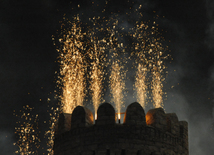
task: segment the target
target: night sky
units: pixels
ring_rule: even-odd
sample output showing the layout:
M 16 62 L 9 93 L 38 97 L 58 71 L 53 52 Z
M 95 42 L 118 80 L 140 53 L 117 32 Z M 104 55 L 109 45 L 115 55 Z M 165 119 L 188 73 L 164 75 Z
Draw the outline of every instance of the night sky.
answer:
M 110 17 L 114 13 L 119 14 L 119 17 L 124 17 L 125 13 L 130 11 L 141 4 L 142 6 L 141 12 L 144 15 L 145 21 L 152 20 L 154 16 L 159 15 L 158 23 L 160 28 L 164 30 L 162 34 L 168 42 L 170 53 L 173 59 L 172 63 L 166 62 L 167 69 L 169 73 L 164 84 L 164 91 L 167 92 L 167 100 L 164 100 L 164 108 L 168 113 L 175 112 L 180 120 L 186 120 L 189 124 L 189 145 L 190 155 L 212 155 L 214 151 L 214 129 L 212 129 L 214 124 L 214 0 L 184 0 L 176 1 L 166 0 L 162 1 L 154 0 L 135 0 L 127 2 L 121 0 L 115 1 L 109 1 L 107 6 L 104 1 L 97 0 L 93 1 L 79 0 L 80 1 L 59 0 L 40 0 L 34 1 L 30 0 L 26 1 L 22 0 L 2 0 L 0 3 L 0 49 L 1 53 L 0 60 L 0 86 L 1 90 L 0 95 L 0 146 L 1 154 L 6 155 L 12 155 L 18 148 L 12 144 L 17 141 L 14 128 L 19 118 L 12 115 L 23 108 L 27 104 L 34 108 L 33 114 L 39 114 L 40 121 L 39 125 L 42 132 L 47 129 L 47 124 L 41 123 L 49 119 L 47 111 L 49 105 L 53 105 L 57 103 L 57 99 L 54 98 L 55 82 L 56 77 L 55 73 L 59 68 L 57 61 L 58 54 L 56 48 L 53 44 L 52 35 L 57 36 L 57 30 L 59 30 L 64 13 L 71 20 L 73 15 L 80 14 L 83 22 L 90 17 L 97 16 L 103 16 Z M 126 106 L 135 100 L 131 97 L 126 101 Z M 45 147 L 45 142 L 41 142 L 42 147 Z M 130 79 L 127 87 L 132 84 Z M 104 7 L 106 8 L 106 12 L 102 13 Z M 51 99 L 50 103 L 47 102 L 47 98 Z M 131 75 L 131 72 L 126 75 Z M 124 20 L 130 20 L 125 18 Z

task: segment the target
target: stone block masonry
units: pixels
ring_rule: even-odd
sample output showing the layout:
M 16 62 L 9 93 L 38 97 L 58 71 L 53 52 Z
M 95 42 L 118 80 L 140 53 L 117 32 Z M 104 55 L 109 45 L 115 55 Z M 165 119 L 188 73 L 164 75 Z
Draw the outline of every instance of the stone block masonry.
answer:
M 125 113 L 123 124 L 117 124 L 115 118 L 115 111 L 112 105 L 105 103 L 101 104 L 97 112 L 97 119 L 94 124 L 93 115 L 91 111 L 81 106 L 77 106 L 74 110 L 72 114 L 60 114 L 55 133 L 55 138 L 53 150 L 54 150 L 54 155 L 189 155 L 188 148 L 188 125 L 186 121 L 179 121 L 175 113 L 168 113 L 166 114 L 162 108 L 157 108 L 149 110 L 145 116 L 144 110 L 139 103 L 136 102 L 129 105 Z

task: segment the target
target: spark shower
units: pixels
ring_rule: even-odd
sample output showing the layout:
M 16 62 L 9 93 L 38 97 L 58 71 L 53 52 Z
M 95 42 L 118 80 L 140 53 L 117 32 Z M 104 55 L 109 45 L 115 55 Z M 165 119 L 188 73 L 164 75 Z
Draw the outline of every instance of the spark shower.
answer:
M 131 62 L 133 70 L 135 70 L 135 81 L 133 85 L 137 101 L 145 108 L 148 99 L 153 100 L 153 106 L 156 108 L 163 106 L 163 90 L 162 92 L 164 78 L 163 76 L 163 72 L 165 68 L 163 61 L 169 56 L 165 54 L 165 49 L 162 45 L 163 38 L 158 31 L 157 25 L 154 20 L 151 27 L 145 22 L 137 20 L 135 26 L 127 31 L 125 27 L 122 27 L 118 16 L 112 17 L 108 19 L 100 17 L 89 19 L 90 24 L 81 22 L 81 20 L 78 15 L 71 21 L 65 20 L 62 27 L 61 36 L 59 40 L 61 46 L 58 50 L 59 56 L 60 70 L 57 83 L 61 91 L 60 97 L 61 101 L 61 109 L 63 113 L 71 113 L 76 106 L 83 105 L 86 96 L 90 95 L 94 109 L 96 112 L 100 103 L 104 101 L 103 96 L 105 93 L 104 84 L 107 80 L 111 95 L 113 105 L 114 104 L 118 114 L 120 114 L 124 101 L 124 96 L 126 93 L 126 81 L 127 65 Z M 128 45 L 124 42 L 127 37 L 132 40 L 132 43 Z M 69 28 L 65 28 L 64 24 L 68 24 Z
M 127 92 L 126 83 L 128 78 L 127 75 L 130 69 L 134 72 L 133 95 L 141 105 L 145 108 L 148 103 L 152 103 L 154 108 L 163 107 L 163 82 L 165 79 L 165 69 L 164 60 L 168 58 L 167 46 L 163 47 L 164 38 L 161 34 L 155 21 L 159 16 L 154 16 L 154 21 L 143 21 L 143 14 L 135 12 L 138 15 L 139 19 L 133 22 L 132 28 L 127 22 L 122 20 L 117 14 L 110 17 L 97 17 L 89 18 L 88 22 L 83 22 L 78 14 L 69 20 L 64 17 L 61 23 L 61 28 L 59 36 L 51 38 L 60 46 L 57 46 L 58 55 L 58 61 L 60 68 L 56 82 L 59 89 L 58 96 L 60 104 L 60 109 L 51 107 L 49 124 L 50 128 L 46 133 L 46 137 L 48 134 L 47 150 L 49 155 L 51 155 L 53 143 L 55 125 L 59 112 L 67 113 L 71 113 L 76 106 L 85 104 L 89 99 L 93 105 L 94 109 L 96 113 L 100 103 L 104 103 L 104 95 L 109 88 L 110 92 L 111 102 L 114 106 L 120 120 L 121 107 L 124 106 L 124 102 Z M 24 109 L 22 114 L 17 117 L 25 120 L 17 122 L 16 133 L 20 139 L 13 145 L 17 145 L 20 149 L 15 153 L 23 155 L 32 154 L 37 154 L 37 150 L 40 146 L 39 132 L 35 125 L 38 121 L 38 115 L 34 116 L 29 113 L 34 109 L 27 105 Z M 97 114 L 95 113 L 95 119 L 97 119 Z

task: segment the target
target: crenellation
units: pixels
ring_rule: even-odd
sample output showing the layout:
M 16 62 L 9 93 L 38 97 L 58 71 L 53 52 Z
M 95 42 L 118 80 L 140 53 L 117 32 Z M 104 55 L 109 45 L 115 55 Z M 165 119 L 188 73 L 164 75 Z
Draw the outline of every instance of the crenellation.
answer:
M 88 109 L 81 106 L 77 106 L 74 110 L 71 117 L 72 118 L 71 121 L 72 127 L 71 125 L 72 130 L 74 128 L 83 128 L 87 126 L 93 125 L 93 116 L 92 112 Z
M 167 124 L 168 130 L 167 131 L 171 132 L 173 134 L 179 135 L 180 130 L 180 126 L 177 115 L 174 113 L 168 113 L 166 114 L 167 118 Z
M 157 109 L 152 109 L 147 112 L 146 117 L 146 124 L 152 126 L 156 128 L 158 128 L 164 131 L 167 131 L 167 118 L 165 113 L 163 109 L 164 108 L 155 108 Z
M 97 112 L 97 119 L 95 123 L 97 125 L 111 125 L 115 124 L 115 111 L 112 105 L 108 103 L 104 103 L 100 105 Z
M 188 155 L 188 125 L 186 121 L 179 121 L 175 113 L 166 114 L 162 108 L 154 109 L 149 110 L 146 115 L 142 107 L 138 103 L 134 103 L 128 106 L 125 114 L 124 123 L 120 124 L 116 123 L 115 118 L 115 110 L 110 104 L 104 103 L 98 108 L 97 115 L 97 120 L 94 122 L 91 112 L 87 109 L 80 106 L 74 109 L 70 121 L 71 127 L 69 131 L 60 129 L 65 125 L 65 119 L 70 117 L 60 114 L 58 123 L 58 127 L 56 130 L 54 146 L 54 154 L 57 155 L 64 154 L 62 155 L 78 154 L 95 155 L 108 154 L 113 155 L 117 154 L 119 155 L 123 154 L 128 155 L 149 155 L 153 154 L 160 155 Z
M 146 125 L 145 114 L 144 110 L 140 104 L 136 102 L 135 102 L 131 104 L 127 107 L 127 108 L 124 119 L 124 124 L 129 125 L 144 125 L 144 126 Z

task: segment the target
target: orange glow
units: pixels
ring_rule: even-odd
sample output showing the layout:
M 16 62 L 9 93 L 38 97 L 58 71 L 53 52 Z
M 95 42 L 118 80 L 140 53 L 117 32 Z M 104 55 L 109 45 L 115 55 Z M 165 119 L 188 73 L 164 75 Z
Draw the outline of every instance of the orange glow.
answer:
M 153 122 L 154 121 L 153 116 L 151 113 L 147 113 L 146 116 L 146 123 L 147 125 L 151 125 Z
M 95 120 L 97 120 L 97 112 L 95 112 Z
M 120 120 L 121 116 L 120 112 L 119 114 L 118 112 L 118 120 Z

